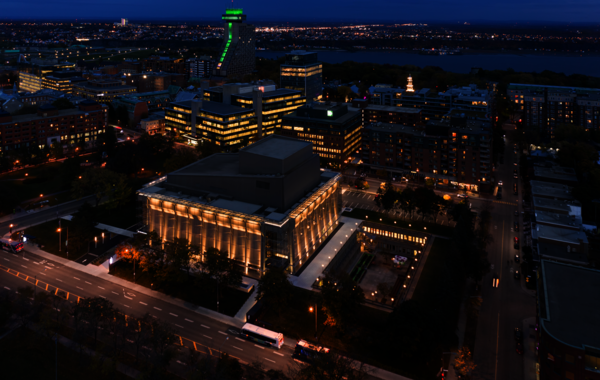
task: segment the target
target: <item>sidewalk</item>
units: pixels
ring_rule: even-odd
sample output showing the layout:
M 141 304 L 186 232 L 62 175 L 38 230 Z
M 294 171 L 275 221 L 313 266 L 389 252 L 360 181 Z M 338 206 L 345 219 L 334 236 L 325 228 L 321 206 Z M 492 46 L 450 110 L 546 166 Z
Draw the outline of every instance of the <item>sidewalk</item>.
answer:
M 332 259 L 336 256 L 340 249 L 356 229 L 363 221 L 362 220 L 341 216 L 340 222 L 344 223 L 334 236 L 330 240 L 321 250 L 308 266 L 301 274 L 300 276 L 290 276 L 290 281 L 297 287 L 313 290 L 312 286 L 316 279 L 322 275 L 323 271 Z
M 531 317 L 523 320 L 523 325 L 522 329 L 523 333 L 523 349 L 524 353 L 523 357 L 524 367 L 524 380 L 536 380 L 536 366 L 537 362 L 536 355 L 536 333 L 535 331 L 536 317 Z

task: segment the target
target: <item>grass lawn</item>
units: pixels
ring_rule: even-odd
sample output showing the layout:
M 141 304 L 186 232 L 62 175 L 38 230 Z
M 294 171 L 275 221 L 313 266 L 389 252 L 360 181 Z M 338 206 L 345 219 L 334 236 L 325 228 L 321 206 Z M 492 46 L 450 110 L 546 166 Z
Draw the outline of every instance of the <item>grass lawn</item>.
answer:
M 4 204 L 0 209 L 6 213 L 11 212 L 16 207 L 25 201 L 32 200 L 32 202 L 37 202 L 41 200 L 40 194 L 48 195 L 61 192 L 70 189 L 71 181 L 75 178 L 71 178 L 60 170 L 63 163 L 54 162 L 31 168 L 24 169 L 9 173 L 0 175 L 0 183 L 2 183 L 2 188 L 0 192 L 3 196 Z M 55 198 L 61 198 L 58 200 L 63 200 L 65 196 L 70 200 L 68 192 L 56 196 L 44 197 L 43 199 L 55 202 Z
M 203 282 L 194 283 L 190 280 L 190 285 L 179 285 L 172 287 L 167 291 L 150 285 L 157 282 L 147 273 L 142 271 L 138 266 L 136 269 L 136 284 L 140 285 L 160 291 L 168 295 L 211 310 L 216 310 L 217 303 L 216 287 L 214 283 L 210 282 L 203 284 Z M 234 316 L 249 297 L 251 294 L 224 286 L 220 286 L 220 292 L 221 296 L 220 303 L 220 313 L 230 316 Z M 133 263 L 120 260 L 111 266 L 111 274 L 131 282 L 133 282 Z
M 371 221 L 400 227 L 447 237 L 453 236 L 452 235 L 453 228 L 448 226 L 419 221 L 407 221 L 403 219 L 393 217 L 387 214 L 379 213 L 374 211 L 359 209 L 354 209 L 350 212 L 343 212 L 343 216 L 351 217 L 352 218 Z
M 59 380 L 79 380 L 83 378 L 87 380 L 105 380 L 107 375 L 89 366 L 89 360 L 81 361 L 78 353 L 60 344 L 56 345 L 52 340 L 27 329 L 17 329 L 4 338 L 0 340 L 0 355 L 4 363 L 11 365 L 4 365 L 2 369 L 2 378 L 7 379 L 54 379 L 57 371 Z M 117 373 L 115 380 L 131 379 L 121 373 Z M 55 363 L 59 363 L 56 371 Z

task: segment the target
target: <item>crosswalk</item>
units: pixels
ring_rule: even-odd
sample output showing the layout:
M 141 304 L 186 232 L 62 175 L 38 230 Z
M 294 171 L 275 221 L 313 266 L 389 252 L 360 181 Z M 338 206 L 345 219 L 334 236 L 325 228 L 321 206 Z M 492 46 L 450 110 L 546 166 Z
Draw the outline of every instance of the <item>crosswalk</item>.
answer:
M 493 200 L 493 203 L 508 204 L 506 205 L 518 206 L 518 204 L 513 202 L 499 201 L 495 200 L 494 202 Z

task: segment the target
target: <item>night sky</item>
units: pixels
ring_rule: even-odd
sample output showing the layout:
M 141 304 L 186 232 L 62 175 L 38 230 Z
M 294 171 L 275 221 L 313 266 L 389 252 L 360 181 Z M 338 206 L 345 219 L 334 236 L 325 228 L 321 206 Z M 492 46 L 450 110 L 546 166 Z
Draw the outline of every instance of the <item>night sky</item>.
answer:
M 600 11 L 600 0 L 514 0 L 492 1 L 454 0 L 325 0 L 237 0 L 234 7 L 243 7 L 249 22 L 262 20 L 269 21 L 379 21 L 415 22 L 420 21 L 466 21 L 470 22 L 485 21 L 503 22 L 521 21 L 586 22 L 597 22 L 597 16 Z M 100 19 L 117 21 L 121 17 L 129 18 L 131 22 L 156 19 L 191 20 L 218 20 L 224 8 L 231 5 L 231 1 L 219 0 L 122 0 L 2 0 L 1 5 L 0 19 Z

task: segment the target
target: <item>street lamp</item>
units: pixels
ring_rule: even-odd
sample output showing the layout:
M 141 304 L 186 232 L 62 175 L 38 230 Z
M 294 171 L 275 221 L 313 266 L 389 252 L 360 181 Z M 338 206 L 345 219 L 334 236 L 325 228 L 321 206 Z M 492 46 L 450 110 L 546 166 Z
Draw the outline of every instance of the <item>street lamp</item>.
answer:
M 316 302 L 314 308 L 311 305 L 309 308 L 309 312 L 311 312 L 311 314 L 314 310 L 315 316 L 315 338 L 318 342 L 318 328 L 317 315 L 318 317 L 317 307 Z
M 61 228 L 58 228 L 57 231 L 59 234 L 59 253 L 61 250 Z
M 221 344 L 219 348 L 220 357 L 222 357 L 222 351 L 221 351 L 223 344 L 229 339 L 228 335 L 223 342 Z
M 12 232 L 13 224 L 10 224 L 9 228 L 9 232 L 12 236 Z
M 95 249 L 97 249 L 97 237 L 96 236 L 94 237 L 95 243 Z

